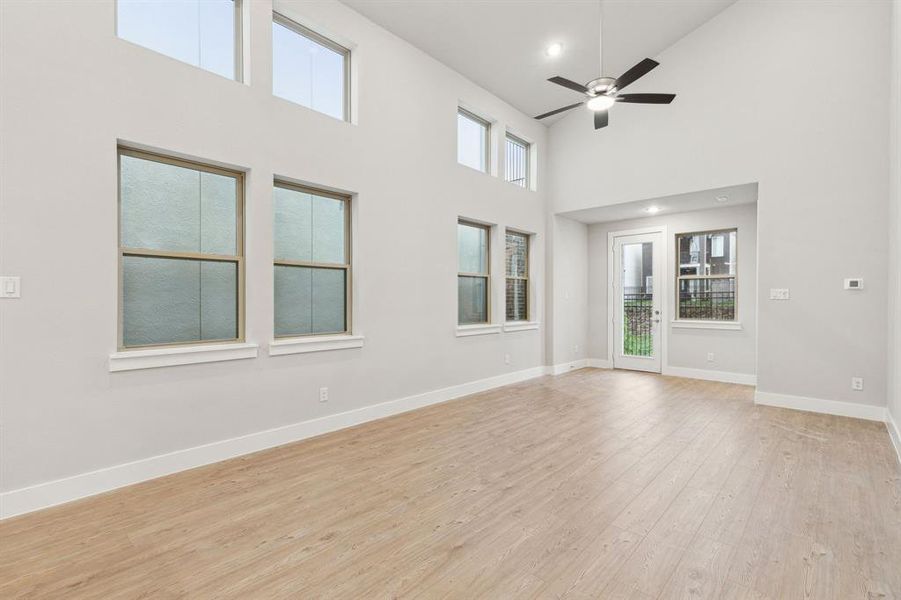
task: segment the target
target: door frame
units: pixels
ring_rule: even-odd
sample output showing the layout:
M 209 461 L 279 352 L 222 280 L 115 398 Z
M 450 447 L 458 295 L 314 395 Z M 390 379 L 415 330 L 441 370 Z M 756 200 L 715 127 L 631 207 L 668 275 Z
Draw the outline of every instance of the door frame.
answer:
M 666 225 L 657 225 L 647 227 L 613 231 L 608 232 L 606 249 L 607 253 L 607 313 L 606 317 L 607 329 L 607 361 L 610 368 L 614 368 L 615 325 L 614 262 L 614 250 L 615 238 L 626 236 L 660 233 L 662 240 L 662 256 L 660 260 L 663 282 L 658 288 L 661 295 L 660 308 L 661 312 L 660 343 L 661 375 L 668 369 L 667 351 L 668 347 L 668 332 L 671 319 L 671 295 L 672 291 L 669 239 Z

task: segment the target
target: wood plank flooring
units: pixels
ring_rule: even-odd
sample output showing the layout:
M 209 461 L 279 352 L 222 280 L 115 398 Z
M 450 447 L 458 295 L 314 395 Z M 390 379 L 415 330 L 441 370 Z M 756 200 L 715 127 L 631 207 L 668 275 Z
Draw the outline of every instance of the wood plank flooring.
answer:
M 48 510 L 0 522 L 0 598 L 538 598 L 578 600 L 593 598 L 868 599 L 901 597 L 901 472 L 883 424 L 753 405 L 752 388 L 630 372 L 586 369 L 561 376 L 532 380 L 256 454 L 189 471 Z

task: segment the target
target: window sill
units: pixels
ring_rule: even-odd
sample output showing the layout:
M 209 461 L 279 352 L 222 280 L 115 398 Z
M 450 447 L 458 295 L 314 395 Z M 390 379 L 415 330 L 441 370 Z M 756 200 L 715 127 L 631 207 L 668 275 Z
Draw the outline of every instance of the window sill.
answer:
M 456 331 L 456 337 L 462 337 L 493 334 L 501 333 L 501 324 L 476 324 L 474 325 L 465 325 L 457 326 Z
M 504 332 L 511 332 L 533 330 L 538 330 L 541 322 L 533 321 L 512 321 L 504 324 L 503 328 Z
M 225 343 L 217 344 L 178 346 L 116 352 L 109 356 L 109 372 L 115 372 L 162 367 L 255 358 L 258 352 L 258 345 L 250 343 Z
M 317 352 L 326 351 L 359 348 L 364 346 L 364 337 L 351 335 L 331 335 L 327 336 L 317 336 L 277 339 L 270 342 L 268 350 L 269 356 Z
M 722 330 L 743 330 L 742 322 L 734 321 L 712 321 L 690 320 L 674 320 L 670 323 L 673 328 L 695 329 Z

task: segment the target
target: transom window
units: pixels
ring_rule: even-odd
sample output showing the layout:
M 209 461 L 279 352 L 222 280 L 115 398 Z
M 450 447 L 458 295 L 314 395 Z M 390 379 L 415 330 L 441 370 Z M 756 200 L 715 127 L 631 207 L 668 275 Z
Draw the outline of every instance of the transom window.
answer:
M 274 95 L 342 120 L 349 120 L 349 105 L 348 101 L 350 50 L 275 12 L 272 25 L 272 79 Z
M 128 348 L 243 339 L 243 174 L 200 164 L 128 149 L 119 148 L 119 176 L 120 348 Z
M 350 197 L 276 181 L 273 197 L 274 277 L 274 332 L 276 337 L 288 337 L 344 333 L 350 330 L 349 302 L 351 277 L 350 244 Z
M 677 236 L 677 319 L 732 321 L 736 319 L 737 231 L 733 229 L 717 231 L 681 234 Z
M 506 271 L 506 321 L 528 321 L 529 314 L 529 235 L 507 230 L 506 235 L 506 251 L 505 255 Z
M 490 278 L 489 255 L 489 226 L 460 220 L 458 224 L 458 324 L 463 325 L 489 322 L 489 292 Z
M 488 172 L 489 154 L 489 138 L 490 126 L 489 122 L 462 108 L 459 108 L 457 118 L 457 138 L 458 162 L 464 165 L 483 172 Z
M 184 0 L 174 1 L 144 0 L 117 0 L 117 33 L 119 37 L 187 63 L 235 80 L 241 80 L 241 9 L 240 0 Z
M 505 180 L 521 187 L 528 188 L 530 185 L 530 144 L 519 138 L 507 132 L 506 139 L 506 145 Z

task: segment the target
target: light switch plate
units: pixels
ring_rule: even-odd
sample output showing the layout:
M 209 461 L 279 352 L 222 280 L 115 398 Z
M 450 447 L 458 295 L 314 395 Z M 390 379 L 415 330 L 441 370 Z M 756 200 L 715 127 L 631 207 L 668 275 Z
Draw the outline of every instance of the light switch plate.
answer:
M 21 287 L 20 286 L 20 277 L 14 276 L 2 276 L 0 279 L 0 298 L 20 298 Z
M 771 288 L 770 291 L 770 300 L 790 300 L 790 293 L 789 289 L 785 288 Z

